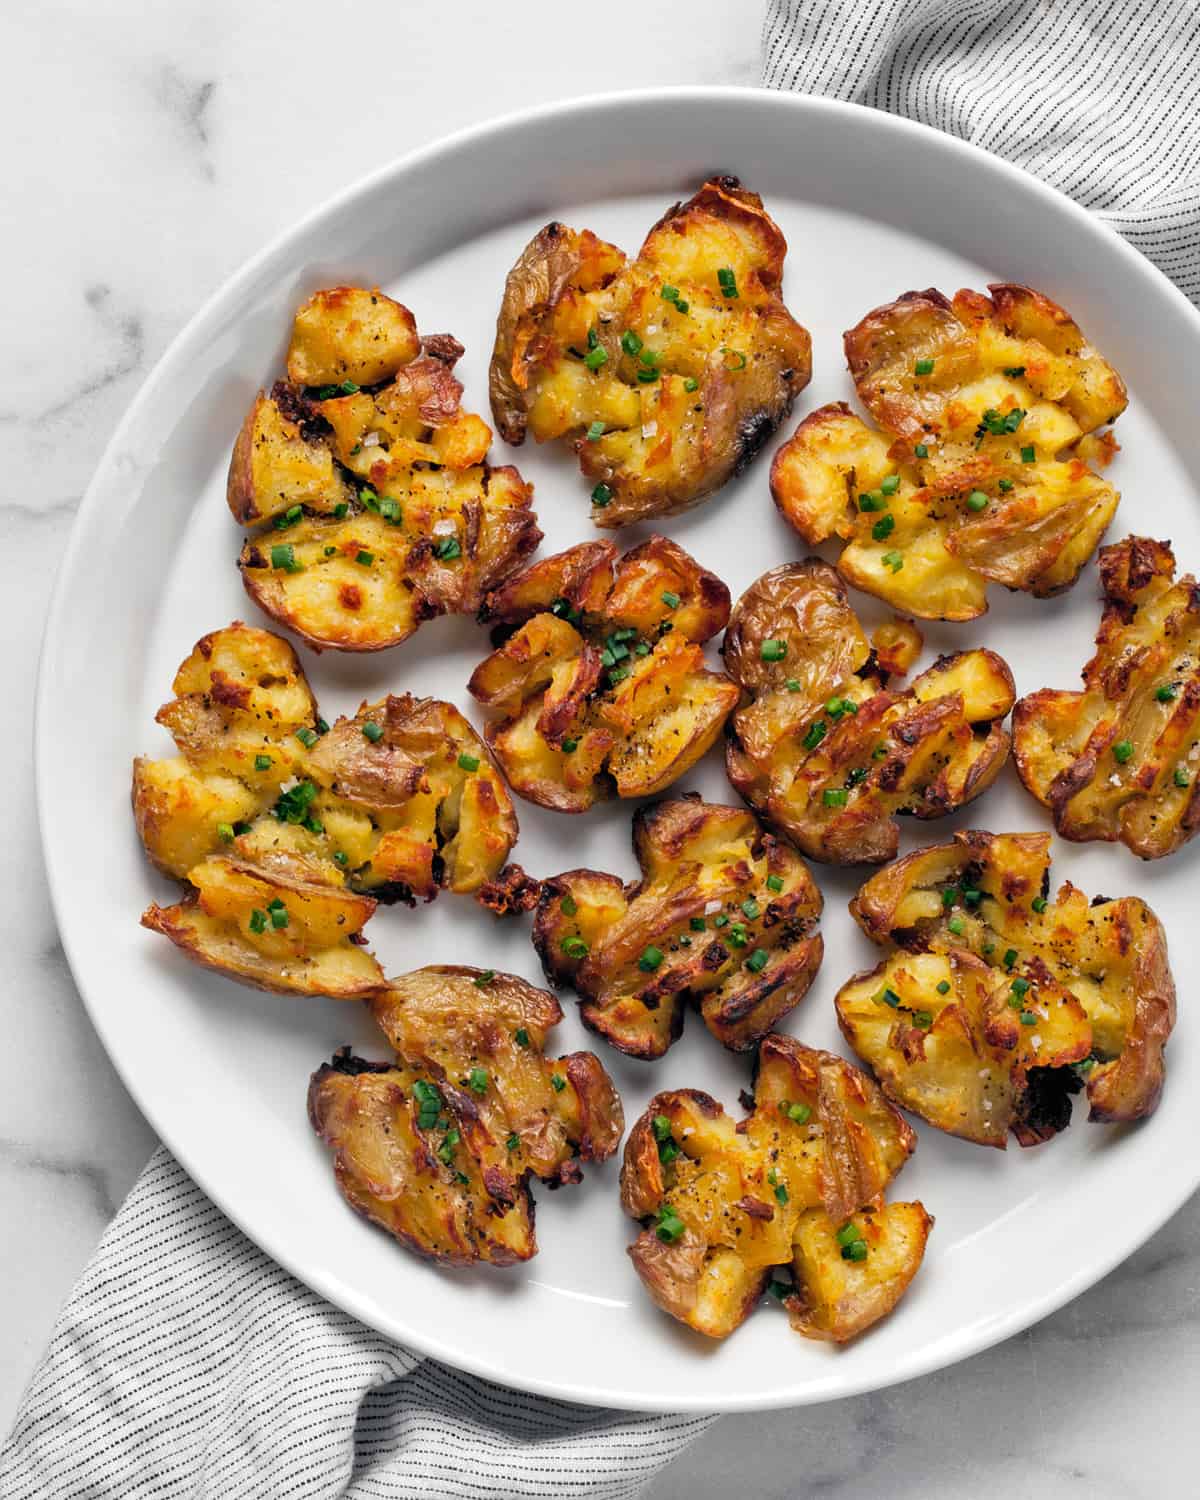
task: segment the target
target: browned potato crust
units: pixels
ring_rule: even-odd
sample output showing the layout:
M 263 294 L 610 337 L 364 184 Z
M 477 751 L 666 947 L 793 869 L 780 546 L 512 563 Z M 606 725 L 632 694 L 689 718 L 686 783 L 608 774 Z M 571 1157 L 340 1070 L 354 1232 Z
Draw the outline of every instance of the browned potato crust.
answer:
M 337 1184 L 351 1206 L 421 1255 L 458 1266 L 480 1261 L 503 1265 L 530 1259 L 537 1252 L 529 1179 L 534 1176 L 555 1186 L 580 1181 L 579 1160 L 604 1160 L 614 1154 L 624 1126 L 620 1098 L 596 1056 L 583 1052 L 552 1060 L 543 1056 L 548 1033 L 562 1017 L 555 997 L 510 974 L 442 964 L 393 979 L 372 1001 L 372 1010 L 398 1055 L 396 1064 L 362 1062 L 345 1051 L 313 1074 L 308 1094 L 312 1126 L 334 1152 Z
M 898 846 L 897 813 L 928 819 L 946 815 L 972 800 L 992 783 L 1009 755 L 1009 737 L 999 724 L 1012 706 L 1015 686 L 1007 664 L 991 650 L 979 649 L 942 657 L 903 691 L 889 689 L 881 657 L 872 653 L 837 572 L 825 562 L 811 559 L 775 568 L 753 583 L 734 609 L 723 647 L 726 669 L 749 700 L 730 720 L 726 760 L 729 779 L 741 795 L 812 858 L 835 863 L 882 862 L 894 856 Z M 910 627 L 892 627 L 900 665 L 910 660 Z
M 174 679 L 175 697 L 156 716 L 174 735 L 180 754 L 167 760 L 135 759 L 132 796 L 136 824 L 150 859 L 166 874 L 194 887 L 179 907 L 151 907 L 143 920 L 198 960 L 260 987 L 311 993 L 363 993 L 383 981 L 373 959 L 349 943 L 376 905 L 351 892 L 410 902 L 432 899 L 442 889 L 475 893 L 500 871 L 517 837 L 517 820 L 504 782 L 470 723 L 451 704 L 404 695 L 361 706 L 355 717 L 324 723 L 292 647 L 275 635 L 236 623 L 202 638 Z M 337 913 L 340 931 L 329 934 L 330 962 L 316 962 L 310 933 L 298 918 L 278 929 L 266 915 L 276 903 L 294 919 L 300 897 L 304 913 L 321 907 Z
M 1043 597 L 1069 588 L 1098 544 L 1116 509 L 1119 494 L 1087 464 L 1107 462 L 1117 444 L 1096 430 L 1118 417 L 1128 399 L 1121 379 L 1058 304 L 1025 286 L 993 284 L 990 297 L 965 289 L 949 300 L 935 290 L 911 292 L 869 314 L 844 336 L 847 359 L 857 392 L 879 429 L 869 428 L 841 402 L 813 411 L 775 456 L 771 491 L 782 513 L 810 545 L 837 536 L 847 544 L 837 566 L 849 582 L 920 618 L 968 620 L 985 612 L 988 580 Z
M 476 699 L 498 715 L 486 726 L 485 735 L 514 792 L 530 801 L 561 812 L 582 812 L 604 796 L 637 797 L 660 793 L 681 776 L 713 745 L 738 693 L 726 676 L 706 668 L 702 646 L 729 618 L 729 591 L 672 540 L 654 536 L 621 557 L 611 542 L 584 544 L 533 564 L 487 598 L 482 617 L 513 628 L 506 641 L 477 667 L 467 687 Z
M 893 1099 L 939 1128 L 982 1144 L 1005 1147 L 1009 1130 L 1026 1147 L 1050 1138 L 1070 1122 L 1070 1096 L 1085 1085 L 1094 1121 L 1134 1120 L 1154 1111 L 1164 1083 L 1164 1046 L 1174 1024 L 1175 996 L 1163 929 L 1152 911 L 1135 896 L 1091 901 L 1067 881 L 1049 903 L 1049 834 L 957 833 L 952 841 L 914 852 L 871 877 L 851 904 L 852 914 L 873 941 L 899 945 L 874 971 L 848 980 L 835 999 L 841 1030 Z
M 529 243 L 508 275 L 498 321 L 490 374 L 492 413 L 504 439 L 518 445 L 530 430 L 537 441 L 572 439 L 584 474 L 595 483 L 592 518 L 607 529 L 688 509 L 749 464 L 770 438 L 811 376 L 811 340 L 783 305 L 780 293 L 786 242 L 759 199 L 732 177 L 711 178 L 686 204 L 677 204 L 654 226 L 634 261 L 593 234 L 551 222 Z
M 626 890 L 615 876 L 577 869 L 543 882 L 532 938 L 552 982 L 571 985 L 580 997 L 582 1020 L 621 1051 L 642 1058 L 661 1057 L 682 1032 L 685 1001 L 696 1003 L 710 1032 L 731 1050 L 748 1050 L 804 997 L 820 965 L 823 942 L 815 930 L 822 899 L 802 860 L 786 844 L 764 831 L 752 813 L 707 803 L 692 795 L 640 808 L 634 819 L 634 847 L 643 878 Z
M 1200 762 L 1200 589 L 1191 573 L 1175 580 L 1175 560 L 1169 544 L 1132 535 L 1100 552 L 1103 612 L 1093 657 L 1083 668 L 1084 691 L 1039 690 L 1019 700 L 1013 714 L 1016 767 L 1027 789 L 1051 811 L 1058 834 L 1074 841 L 1120 841 L 1145 860 L 1172 854 L 1195 835 L 1200 819 L 1196 791 Z
M 737 1126 L 713 1098 L 692 1089 L 658 1093 L 629 1134 L 620 1178 L 624 1211 L 645 1225 L 628 1252 L 649 1295 L 665 1312 L 711 1338 L 724 1338 L 743 1322 L 768 1286 L 773 1268 L 790 1267 L 793 1281 L 773 1280 L 770 1287 L 787 1305 L 794 1329 L 809 1336 L 845 1342 L 892 1310 L 920 1265 L 931 1220 L 920 1203 L 883 1206 L 882 1193 L 915 1147 L 915 1135 L 867 1076 L 836 1056 L 804 1046 L 793 1038 L 771 1035 L 762 1042 L 752 1114 Z
M 239 564 L 246 590 L 264 610 L 315 647 L 355 651 L 381 650 L 408 638 L 424 620 L 446 613 L 475 613 L 488 590 L 501 583 L 536 547 L 541 535 L 530 507 L 533 492 L 514 468 L 486 464 L 492 431 L 480 417 L 461 410 L 462 386 L 452 372 L 463 347 L 446 334 L 420 340 L 410 311 L 375 289 L 337 287 L 316 293 L 297 312 L 287 359 L 288 379 L 256 397 L 234 447 L 226 495 L 235 520 L 258 530 L 245 542 Z

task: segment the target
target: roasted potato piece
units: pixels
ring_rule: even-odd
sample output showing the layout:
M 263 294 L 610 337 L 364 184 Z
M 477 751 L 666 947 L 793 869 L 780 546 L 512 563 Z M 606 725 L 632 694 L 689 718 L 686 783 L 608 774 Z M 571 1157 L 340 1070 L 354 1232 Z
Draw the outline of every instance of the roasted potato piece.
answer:
M 612 543 L 585 544 L 533 564 L 487 598 L 481 617 L 516 629 L 477 667 L 467 686 L 475 698 L 496 714 L 484 734 L 514 791 L 528 800 L 557 811 L 581 812 L 612 792 L 625 798 L 653 795 L 677 780 L 711 747 L 738 695 L 728 678 L 707 668 L 701 647 L 729 618 L 729 594 L 724 584 L 670 540 L 656 535 L 620 558 Z
M 887 674 L 848 603 L 845 584 L 832 567 L 816 558 L 775 568 L 754 583 L 734 608 L 723 649 L 727 672 L 750 699 L 730 720 L 726 770 L 737 792 L 812 858 L 835 863 L 882 862 L 894 856 L 898 846 L 897 813 L 928 819 L 946 815 L 975 798 L 994 781 L 1009 754 L 1009 737 L 999 724 L 1012 706 L 1015 686 L 1007 664 L 991 650 L 977 649 L 940 658 L 904 691 L 887 689 Z M 906 655 L 907 635 L 898 633 L 897 652 Z
M 713 1098 L 696 1090 L 658 1093 L 628 1136 L 621 1176 L 622 1206 L 645 1226 L 628 1252 L 645 1287 L 658 1306 L 688 1326 L 712 1338 L 724 1338 L 743 1322 L 770 1283 L 790 1311 L 794 1328 L 809 1336 L 846 1341 L 891 1310 L 920 1265 L 931 1220 L 920 1203 L 883 1206 L 881 1194 L 915 1147 L 915 1135 L 867 1076 L 838 1057 L 775 1034 L 762 1042 L 752 1114 L 737 1126 Z M 791 1266 L 793 1281 L 771 1280 L 772 1268 Z
M 804 997 L 820 965 L 823 943 L 815 930 L 822 899 L 802 860 L 786 844 L 764 831 L 753 815 L 738 809 L 707 804 L 693 795 L 640 808 L 634 818 L 634 847 L 643 879 L 627 889 L 612 875 L 577 869 L 543 882 L 532 936 L 549 979 L 577 990 L 583 1022 L 628 1055 L 651 1059 L 663 1055 L 681 1033 L 685 1001 L 695 1001 L 711 1033 L 731 1050 L 748 1050 Z
M 581 1180 L 579 1160 L 605 1160 L 615 1152 L 624 1126 L 620 1098 L 598 1059 L 587 1051 L 552 1060 L 543 1056 L 548 1033 L 562 1017 L 555 997 L 512 975 L 458 966 L 432 966 L 404 975 L 379 992 L 371 1009 L 398 1055 L 397 1064 L 366 1063 L 343 1052 L 313 1075 L 308 1094 L 312 1126 L 335 1153 L 335 1174 L 342 1193 L 354 1208 L 420 1254 L 456 1265 L 485 1261 L 502 1265 L 530 1259 L 537 1251 L 528 1181 L 534 1176 L 555 1186 Z
M 848 980 L 835 999 L 841 1030 L 891 1098 L 939 1128 L 973 1141 L 1004 1148 L 1009 1131 L 1026 1147 L 1047 1139 L 1070 1124 L 1070 1095 L 1086 1087 L 1092 1121 L 1132 1120 L 1150 1114 L 1158 1103 L 1164 1079 L 1164 1047 L 1174 1023 L 1175 997 L 1163 929 L 1152 911 L 1136 897 L 1088 899 L 1067 881 L 1049 903 L 1049 835 L 966 831 L 947 843 L 916 851 L 871 877 L 851 905 L 852 914 L 873 941 L 899 945 L 875 970 Z
M 144 924 L 167 934 L 195 958 L 265 988 L 318 993 L 326 980 L 339 987 L 329 993 L 362 993 L 367 971 L 376 985 L 383 978 L 367 954 L 332 966 L 309 960 L 314 941 L 305 924 L 255 934 L 248 956 L 235 953 L 223 922 L 230 921 L 243 948 L 250 913 L 267 908 L 238 876 L 239 901 L 218 913 L 212 903 L 231 883 L 222 873 L 234 869 L 282 886 L 276 895 L 290 908 L 288 881 L 317 889 L 340 925 L 356 934 L 376 903 L 357 906 L 352 891 L 410 903 L 432 899 L 440 889 L 475 893 L 500 872 L 517 837 L 517 822 L 508 790 L 476 732 L 453 706 L 440 701 L 393 695 L 329 726 L 321 717 L 295 654 L 280 637 L 237 623 L 202 639 L 174 678 L 176 696 L 156 716 L 175 736 L 180 754 L 168 760 L 135 759 L 133 778 L 134 818 L 150 858 L 163 872 L 195 888 L 179 907 L 149 909 Z
M 279 870 L 260 870 L 240 860 L 212 856 L 189 871 L 190 891 L 180 903 L 164 908 L 155 903 L 142 915 L 142 925 L 167 937 L 194 961 L 254 987 L 279 993 L 318 994 L 347 999 L 367 996 L 382 985 L 385 979 L 375 958 L 357 945 L 362 927 L 375 910 L 376 901 L 319 881 L 308 881 Z
M 847 581 L 919 617 L 966 621 L 985 612 L 988 580 L 1043 597 L 1069 588 L 1096 548 L 1116 509 L 1119 493 L 1087 465 L 1107 458 L 1116 445 L 1094 433 L 1123 412 L 1127 397 L 1120 378 L 1063 310 L 1045 296 L 1020 285 L 994 284 L 990 296 L 962 290 L 950 301 L 937 291 L 912 292 L 872 312 L 845 335 L 846 355 L 857 392 L 879 429 L 870 429 L 841 402 L 822 407 L 808 416 L 772 462 L 772 493 L 783 515 L 811 545 L 836 536 L 847 544 L 837 565 Z
M 584 474 L 594 483 L 592 519 L 608 529 L 686 510 L 745 468 L 768 441 L 811 376 L 811 340 L 785 308 L 780 293 L 786 242 L 757 196 L 730 177 L 712 178 L 686 204 L 677 204 L 654 226 L 634 261 L 593 234 L 551 222 L 533 238 L 507 276 L 490 373 L 492 414 L 505 440 L 519 445 L 529 430 L 537 441 L 572 439 Z
M 265 611 L 320 650 L 375 651 L 404 641 L 424 620 L 446 613 L 475 613 L 486 593 L 516 569 L 541 540 L 531 506 L 532 490 L 512 467 L 492 468 L 486 461 L 492 431 L 480 417 L 461 410 L 462 386 L 452 372 L 463 347 L 447 335 L 419 340 L 410 311 L 375 290 L 339 286 L 313 295 L 297 312 L 287 363 L 289 378 L 257 396 L 234 447 L 226 495 L 235 520 L 258 530 L 244 544 L 239 564 L 246 590 Z
M 1200 591 L 1192 574 L 1175 580 L 1175 560 L 1169 544 L 1133 535 L 1099 553 L 1104 606 L 1094 654 L 1083 670 L 1084 691 L 1039 690 L 1019 700 L 1013 713 L 1014 750 L 1017 769 L 1027 789 L 1051 811 L 1058 834 L 1073 841 L 1118 840 L 1144 859 L 1158 858 L 1178 850 L 1195 835 L 1200 819 L 1195 793 L 1200 766 Z

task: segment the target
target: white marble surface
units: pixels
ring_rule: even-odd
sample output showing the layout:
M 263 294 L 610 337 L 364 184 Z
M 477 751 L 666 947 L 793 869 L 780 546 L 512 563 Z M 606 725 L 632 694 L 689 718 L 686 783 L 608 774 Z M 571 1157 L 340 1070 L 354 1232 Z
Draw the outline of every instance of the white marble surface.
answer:
M 0 105 L 5 151 L 6 357 L 0 379 L 0 527 L 8 566 L 0 613 L 9 688 L 9 731 L 0 743 L 8 806 L 8 873 L 0 923 L 7 975 L 0 1004 L 0 1040 L 7 1063 L 0 1107 L 0 1429 L 5 1428 L 64 1296 L 151 1149 L 154 1139 L 111 1070 L 82 1012 L 49 913 L 32 808 L 30 723 L 38 648 L 48 591 L 72 515 L 113 424 L 179 326 L 245 257 L 336 188 L 412 146 L 499 111 L 594 89 L 691 82 L 753 82 L 757 76 L 758 0 L 693 0 L 685 7 L 610 0 L 602 12 L 553 0 L 463 1 L 363 0 L 346 9 L 297 0 L 180 0 L 153 8 L 127 0 L 44 0 L 0 15 L 0 51 L 10 61 Z M 1193 1201 L 1154 1241 L 1104 1283 L 1023 1337 L 942 1374 L 879 1395 L 805 1412 L 728 1419 L 714 1427 L 652 1490 L 657 1500 L 700 1494 L 894 1496 L 1158 1497 L 1193 1493 L 1200 1302 L 1200 1201 Z M 636 20 L 637 46 L 614 40 Z

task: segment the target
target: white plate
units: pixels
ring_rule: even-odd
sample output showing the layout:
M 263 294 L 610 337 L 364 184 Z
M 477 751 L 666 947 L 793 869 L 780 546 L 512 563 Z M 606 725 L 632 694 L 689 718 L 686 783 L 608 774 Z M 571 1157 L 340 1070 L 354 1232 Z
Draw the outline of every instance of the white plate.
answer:
M 1193 1110 L 1200 1074 L 1191 1006 L 1194 850 L 1145 866 L 1121 848 L 1055 846 L 1054 877 L 1071 877 L 1089 893 L 1144 895 L 1166 921 L 1182 1003 L 1163 1103 L 1153 1120 L 1130 1130 L 1085 1124 L 1037 1150 L 988 1151 L 919 1127 L 920 1147 L 896 1189 L 922 1198 L 938 1220 L 922 1272 L 892 1318 L 842 1352 L 797 1338 L 777 1307 L 762 1308 L 724 1345 L 709 1345 L 653 1309 L 623 1252 L 633 1228 L 617 1207 L 615 1161 L 569 1192 L 538 1191 L 540 1255 L 510 1271 L 442 1272 L 421 1262 L 355 1216 L 336 1195 L 327 1156 L 305 1123 L 307 1075 L 342 1042 L 379 1057 L 386 1051 L 358 1006 L 261 995 L 202 972 L 136 923 L 143 906 L 169 892 L 144 861 L 127 808 L 130 757 L 169 748 L 152 719 L 179 662 L 201 634 L 239 616 L 258 619 L 233 566 L 241 538 L 222 501 L 227 455 L 249 398 L 279 370 L 292 309 L 311 289 L 340 280 L 379 283 L 414 309 L 422 331 L 451 330 L 466 343 L 467 406 L 486 413 L 486 363 L 504 273 L 533 230 L 555 215 L 634 249 L 659 212 L 714 170 L 734 171 L 761 194 L 789 238 L 786 301 L 814 335 L 815 377 L 793 416 L 850 393 L 839 336 L 867 310 L 906 289 L 1023 280 L 1061 299 L 1126 377 L 1133 395 L 1113 476 L 1126 495 L 1113 530 L 1174 537 L 1182 566 L 1200 567 L 1200 530 L 1189 476 L 1200 472 L 1200 425 L 1192 412 L 1200 317 L 1151 266 L 1081 210 L 1011 167 L 939 134 L 857 107 L 747 90 L 701 89 L 596 98 L 546 109 L 474 130 L 378 173 L 314 215 L 247 266 L 192 320 L 142 390 L 99 466 L 66 552 L 45 640 L 36 728 L 40 815 L 54 905 L 71 966 L 100 1037 L 147 1118 L 204 1189 L 267 1252 L 322 1294 L 399 1341 L 502 1382 L 582 1401 L 651 1409 L 746 1409 L 820 1401 L 886 1385 L 953 1362 L 1021 1329 L 1090 1285 L 1155 1232 L 1200 1179 Z M 929 650 L 986 642 L 1009 658 L 1020 690 L 1075 684 L 1098 620 L 1095 565 L 1068 596 L 1048 602 L 998 594 L 985 621 L 928 630 Z M 327 718 L 386 688 L 448 695 L 480 722 L 463 686 L 487 639 L 470 620 L 437 620 L 396 651 L 359 660 L 301 651 Z M 468 961 L 540 978 L 524 919 L 499 924 L 467 900 L 444 896 L 428 909 L 381 909 L 370 937 L 390 973 L 433 961 Z M 767 496 L 768 454 L 713 500 L 662 527 L 740 592 L 763 570 L 804 551 Z M 657 1087 L 699 1085 L 735 1107 L 751 1063 L 723 1052 L 697 1021 L 661 1063 L 635 1064 L 586 1035 L 567 999 L 561 1047 L 595 1045 L 620 1085 L 631 1122 Z M 617 803 L 575 820 L 522 805 L 518 858 L 537 876 L 585 863 L 631 875 L 630 806 Z M 839 1048 L 830 999 L 841 981 L 877 958 L 845 912 L 862 872 L 815 870 L 826 897 L 824 969 L 787 1028 L 812 1044 Z M 585 486 L 568 453 L 496 447 L 534 480 L 545 554 L 591 536 Z M 1047 826 L 1011 771 L 963 817 L 904 829 L 904 850 L 963 825 L 1009 830 Z M 683 786 L 735 801 L 713 755 Z M 856 595 L 868 621 L 880 611 Z

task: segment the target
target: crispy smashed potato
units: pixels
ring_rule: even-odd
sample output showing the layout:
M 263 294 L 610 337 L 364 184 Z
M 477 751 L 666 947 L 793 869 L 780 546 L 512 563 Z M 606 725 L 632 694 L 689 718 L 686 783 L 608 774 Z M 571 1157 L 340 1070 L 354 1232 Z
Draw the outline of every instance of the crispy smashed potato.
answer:
M 487 598 L 482 617 L 512 631 L 502 645 L 477 667 L 468 685 L 473 696 L 496 715 L 486 726 L 485 735 L 514 792 L 532 802 L 557 811 L 580 813 L 607 795 L 638 797 L 659 793 L 679 778 L 711 747 L 738 696 L 729 678 L 706 667 L 702 645 L 725 625 L 729 612 L 728 588 L 672 541 L 655 535 L 620 558 L 612 542 L 586 543 L 531 565 Z
M 174 736 L 180 754 L 167 760 L 135 759 L 132 798 L 136 824 L 150 859 L 160 870 L 192 887 L 182 904 L 149 908 L 143 924 L 170 937 L 193 958 L 251 983 L 288 992 L 359 994 L 383 982 L 375 961 L 354 944 L 378 900 L 429 901 L 442 889 L 475 893 L 500 871 L 517 836 L 516 816 L 502 778 L 467 720 L 449 704 L 404 695 L 361 706 L 355 717 L 324 723 L 292 647 L 275 635 L 237 623 L 202 638 L 173 680 L 175 696 L 156 717 Z
M 1158 858 L 1178 850 L 1195 835 L 1200 819 L 1195 793 L 1200 767 L 1200 591 L 1192 574 L 1175 580 L 1175 559 L 1168 543 L 1132 536 L 1100 552 L 1104 607 L 1094 655 L 1083 669 L 1084 691 L 1039 690 L 1019 700 L 1013 718 L 1015 764 L 1026 787 L 1052 814 L 1057 832 L 1066 839 L 1120 841 L 1144 859 Z
M 314 293 L 297 311 L 287 358 L 287 379 L 257 395 L 237 440 L 229 468 L 227 499 L 235 520 L 256 531 L 244 545 L 239 564 L 246 590 L 262 608 L 318 649 L 374 651 L 400 643 L 432 616 L 477 612 L 485 593 L 504 579 L 536 548 L 541 536 L 531 509 L 532 490 L 512 467 L 492 468 L 486 461 L 492 431 L 480 417 L 461 409 L 462 386 L 452 372 L 463 347 L 446 334 L 420 340 L 410 311 L 375 290 L 341 286 Z
M 1107 461 L 1117 445 L 1098 430 L 1121 414 L 1127 401 L 1123 382 L 1062 308 L 1040 293 L 1019 285 L 995 284 L 989 296 L 960 290 L 950 302 L 938 291 L 912 292 L 870 313 L 845 335 L 846 354 L 859 397 L 878 426 L 872 430 L 840 402 L 811 413 L 776 455 L 772 469 L 772 493 L 782 514 L 811 545 L 836 536 L 846 543 L 837 566 L 848 581 L 911 615 L 948 620 L 969 620 L 985 612 L 988 581 L 1043 597 L 1068 589 L 1096 549 L 1116 509 L 1119 493 L 1088 465 Z
M 913 1132 L 867 1076 L 836 1056 L 774 1034 L 762 1043 L 752 1114 L 737 1126 L 713 1098 L 693 1089 L 656 1094 L 627 1140 L 620 1182 L 624 1211 L 645 1225 L 628 1253 L 648 1293 L 662 1310 L 709 1338 L 725 1338 L 745 1320 L 768 1287 L 785 1304 L 794 1330 L 809 1337 L 844 1343 L 886 1315 L 900 1298 L 920 1266 L 932 1220 L 920 1203 L 884 1204 L 883 1191 L 916 1146 Z M 771 1273 L 788 1266 L 790 1282 Z
M 580 1160 L 604 1160 L 615 1153 L 624 1126 L 620 1098 L 596 1056 L 586 1051 L 551 1060 L 543 1054 L 549 1032 L 562 1018 L 555 997 L 512 975 L 456 966 L 431 966 L 403 976 L 375 995 L 370 1007 L 397 1054 L 396 1063 L 367 1063 L 343 1051 L 312 1075 L 307 1103 L 312 1126 L 334 1153 L 336 1182 L 350 1206 L 421 1255 L 457 1266 L 482 1261 L 505 1266 L 536 1255 L 530 1177 L 556 1185 L 581 1181 Z
M 991 785 L 1009 755 L 1009 736 L 999 725 L 1015 699 L 1012 675 L 1006 663 L 991 650 L 977 649 L 942 657 L 903 690 L 888 689 L 884 657 L 871 651 L 841 578 L 827 563 L 813 559 L 772 569 L 753 584 L 734 609 L 723 647 L 726 669 L 750 700 L 732 716 L 727 751 L 727 774 L 741 796 L 812 858 L 833 863 L 882 862 L 894 856 L 898 846 L 898 813 L 929 820 L 955 811 Z M 901 665 L 910 658 L 912 626 L 899 621 L 887 636 Z
M 686 510 L 745 468 L 768 441 L 811 376 L 811 340 L 785 308 L 780 293 L 786 242 L 757 196 L 729 177 L 712 178 L 685 204 L 673 206 L 651 231 L 635 261 L 591 233 L 551 222 L 533 238 L 507 276 L 490 374 L 492 413 L 506 441 L 571 439 L 585 475 L 594 482 L 592 518 L 605 529 Z
M 732 1050 L 748 1050 L 805 996 L 821 962 L 822 940 L 816 930 L 822 898 L 804 863 L 789 846 L 762 829 L 755 816 L 740 809 L 706 804 L 693 794 L 640 809 L 634 817 L 634 847 L 643 879 L 626 888 L 615 875 L 576 869 L 543 882 L 532 938 L 552 982 L 573 987 L 580 997 L 582 1021 L 624 1053 L 646 1059 L 662 1056 L 682 1031 L 685 1001 L 695 1002 L 710 1033 Z
M 1164 1047 L 1174 1023 L 1175 995 L 1163 929 L 1152 911 L 1136 897 L 1088 899 L 1068 881 L 1049 902 L 1049 835 L 967 831 L 950 842 L 914 852 L 869 879 L 850 908 L 869 938 L 898 948 L 872 972 L 852 978 L 835 997 L 841 1030 L 892 1099 L 944 1131 L 1003 1149 L 1010 1131 L 1024 1147 L 1046 1140 L 1070 1124 L 1070 1096 L 1085 1086 L 1093 1122 L 1127 1121 L 1146 1116 L 1156 1108 L 1164 1081 Z

